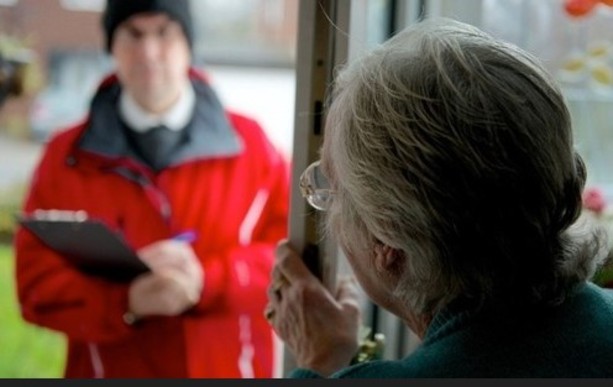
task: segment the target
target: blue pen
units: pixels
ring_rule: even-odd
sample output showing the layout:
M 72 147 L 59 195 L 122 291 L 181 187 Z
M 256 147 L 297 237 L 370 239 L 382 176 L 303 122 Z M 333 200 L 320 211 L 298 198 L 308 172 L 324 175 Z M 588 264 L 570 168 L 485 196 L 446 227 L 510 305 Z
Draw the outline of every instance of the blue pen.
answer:
M 193 230 L 187 230 L 174 235 L 171 239 L 176 241 L 180 241 L 188 243 L 190 243 L 194 242 L 197 238 L 197 233 Z

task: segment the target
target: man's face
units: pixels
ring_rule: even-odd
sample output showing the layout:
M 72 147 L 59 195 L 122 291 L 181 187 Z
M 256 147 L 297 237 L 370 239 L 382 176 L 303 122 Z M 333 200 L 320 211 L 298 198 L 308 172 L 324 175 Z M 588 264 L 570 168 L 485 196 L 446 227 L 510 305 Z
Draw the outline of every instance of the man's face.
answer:
M 118 76 L 126 91 L 144 108 L 153 113 L 163 112 L 171 106 L 178 98 L 187 78 L 191 57 L 191 53 L 187 39 L 179 23 L 162 13 L 140 14 L 133 16 L 120 25 L 115 32 L 111 50 L 116 63 Z

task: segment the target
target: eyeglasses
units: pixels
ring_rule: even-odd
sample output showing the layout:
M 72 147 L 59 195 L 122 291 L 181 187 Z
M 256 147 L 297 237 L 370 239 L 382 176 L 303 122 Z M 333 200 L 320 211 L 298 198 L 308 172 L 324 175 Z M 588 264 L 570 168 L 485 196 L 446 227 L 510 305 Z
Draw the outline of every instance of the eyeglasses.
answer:
M 320 160 L 314 162 L 305 169 L 300 178 L 299 184 L 302 195 L 312 207 L 320 211 L 325 211 L 329 209 L 335 192 L 331 189 L 328 181 L 321 171 L 320 164 Z

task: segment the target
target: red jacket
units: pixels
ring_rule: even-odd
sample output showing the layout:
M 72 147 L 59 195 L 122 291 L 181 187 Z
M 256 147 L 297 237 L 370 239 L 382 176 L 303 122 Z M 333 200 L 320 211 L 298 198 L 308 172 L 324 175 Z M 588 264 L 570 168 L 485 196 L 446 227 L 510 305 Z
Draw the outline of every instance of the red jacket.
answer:
M 17 289 L 23 318 L 32 323 L 65 333 L 68 339 L 67 377 L 89 378 L 94 377 L 225 377 L 271 377 L 273 365 L 273 334 L 263 315 L 275 244 L 286 235 L 288 203 L 288 164 L 267 139 L 257 123 L 242 116 L 221 111 L 226 125 L 200 130 L 196 124 L 193 135 L 198 138 L 167 168 L 156 174 L 142 164 L 129 153 L 115 113 L 102 108 L 93 110 L 85 123 L 56 135 L 50 142 L 34 174 L 24 208 L 27 213 L 37 209 L 84 210 L 122 233 L 130 245 L 136 249 L 186 230 L 197 230 L 198 238 L 192 245 L 204 268 L 205 284 L 199 304 L 180 317 L 148 317 L 134 326 L 125 325 L 122 317 L 127 307 L 127 284 L 109 282 L 81 273 L 24 229 L 19 229 L 15 240 Z M 93 103 L 99 107 L 117 98 L 119 86 L 113 76 L 102 83 Z M 197 92 L 200 111 L 215 110 L 217 100 L 209 95 L 209 102 L 202 103 L 202 90 L 211 92 L 205 82 L 192 71 L 192 81 Z

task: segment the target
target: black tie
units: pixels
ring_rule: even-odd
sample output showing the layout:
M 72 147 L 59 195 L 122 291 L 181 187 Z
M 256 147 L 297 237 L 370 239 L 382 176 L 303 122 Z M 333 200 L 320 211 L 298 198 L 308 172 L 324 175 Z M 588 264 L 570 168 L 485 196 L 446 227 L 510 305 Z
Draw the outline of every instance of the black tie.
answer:
M 137 149 L 143 158 L 154 170 L 158 171 L 169 165 L 172 160 L 173 151 L 176 150 L 182 138 L 182 131 L 171 130 L 162 125 L 150 129 L 143 133 L 139 133 L 132 131 L 133 136 L 135 140 Z

